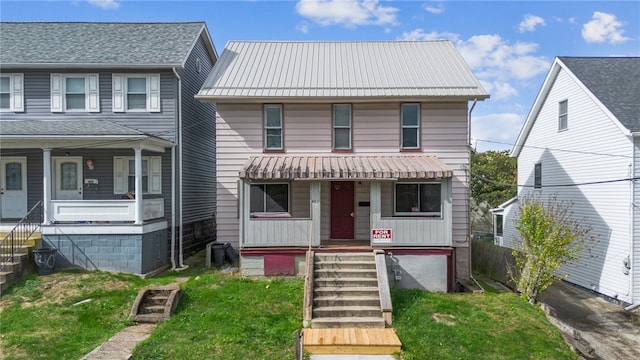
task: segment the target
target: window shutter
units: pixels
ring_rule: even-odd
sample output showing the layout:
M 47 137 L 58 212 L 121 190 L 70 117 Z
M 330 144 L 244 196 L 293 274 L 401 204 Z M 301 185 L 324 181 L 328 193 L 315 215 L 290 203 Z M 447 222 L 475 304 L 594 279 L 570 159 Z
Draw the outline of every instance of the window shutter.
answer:
M 23 74 L 13 74 L 12 77 L 11 86 L 12 86 L 10 94 L 11 100 L 10 109 L 16 112 L 24 112 L 24 106 L 23 83 Z
M 128 164 L 127 160 L 123 157 L 114 157 L 114 194 L 125 194 L 127 191 L 127 170 Z
M 63 76 L 60 74 L 51 74 L 51 112 L 63 112 L 63 87 L 62 89 L 63 81 Z
M 88 74 L 86 78 L 87 88 L 88 89 L 87 94 L 87 110 L 90 112 L 100 112 L 99 97 L 99 74 Z
M 149 193 L 158 194 L 162 194 L 161 183 L 161 167 L 162 169 L 161 157 L 157 156 L 149 157 L 149 174 L 150 180 L 149 189 Z
M 160 74 L 151 74 L 148 78 L 149 85 L 148 88 L 149 89 L 148 96 L 149 112 L 160 112 Z
M 125 94 L 124 93 L 124 75 L 118 74 L 112 74 L 112 112 L 125 112 L 124 98 Z

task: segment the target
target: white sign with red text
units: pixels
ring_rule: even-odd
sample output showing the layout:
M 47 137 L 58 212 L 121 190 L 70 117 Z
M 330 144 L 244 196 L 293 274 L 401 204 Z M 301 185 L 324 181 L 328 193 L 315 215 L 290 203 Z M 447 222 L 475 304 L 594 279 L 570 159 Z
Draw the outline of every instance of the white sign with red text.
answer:
M 371 236 L 372 242 L 379 243 L 391 243 L 392 241 L 392 229 L 372 229 L 371 232 Z

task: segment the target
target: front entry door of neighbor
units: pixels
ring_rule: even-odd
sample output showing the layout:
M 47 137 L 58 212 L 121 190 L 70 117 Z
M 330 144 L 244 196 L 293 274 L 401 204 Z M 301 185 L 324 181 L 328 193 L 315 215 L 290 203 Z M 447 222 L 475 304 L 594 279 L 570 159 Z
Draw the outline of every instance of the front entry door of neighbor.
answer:
M 27 198 L 26 157 L 2 157 L 0 160 L 0 200 L 1 204 L 0 213 L 0 217 L 9 219 L 22 218 L 27 214 Z
M 82 170 L 82 157 L 53 157 L 53 166 L 54 174 L 53 178 L 54 182 L 53 186 L 54 190 L 53 197 L 54 200 L 83 200 L 83 190 L 82 179 L 83 175 Z
M 331 182 L 331 239 L 354 239 L 354 182 Z

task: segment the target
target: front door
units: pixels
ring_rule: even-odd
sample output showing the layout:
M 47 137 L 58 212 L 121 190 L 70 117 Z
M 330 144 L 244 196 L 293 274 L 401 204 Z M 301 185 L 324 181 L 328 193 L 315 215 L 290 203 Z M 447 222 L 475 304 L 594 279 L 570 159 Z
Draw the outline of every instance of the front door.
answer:
M 331 239 L 354 239 L 354 182 L 331 182 Z
M 2 157 L 0 160 L 0 197 L 1 207 L 0 218 L 7 218 L 11 219 L 24 217 L 27 213 L 27 191 L 26 168 L 27 161 L 25 157 Z
M 82 157 L 53 157 L 53 169 L 54 173 L 53 178 L 54 182 L 53 187 L 54 188 L 53 195 L 54 200 L 83 200 L 82 171 Z

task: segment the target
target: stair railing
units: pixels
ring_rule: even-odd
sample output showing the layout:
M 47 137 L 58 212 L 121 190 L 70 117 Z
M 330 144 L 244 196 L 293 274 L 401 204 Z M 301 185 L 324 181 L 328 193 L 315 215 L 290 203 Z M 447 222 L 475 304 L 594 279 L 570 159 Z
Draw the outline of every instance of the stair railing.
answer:
M 35 231 L 39 230 L 43 221 L 43 208 L 42 201 L 40 201 L 31 208 L 31 209 L 12 229 L 0 242 L 0 271 L 3 271 L 7 264 L 12 263 L 16 254 Z
M 312 222 L 309 228 L 309 238 L 308 249 L 306 253 L 305 265 L 305 282 L 303 303 L 303 328 L 311 327 L 312 312 L 313 290 L 314 275 L 313 271 L 314 265 L 314 253 L 312 250 L 313 224 Z

